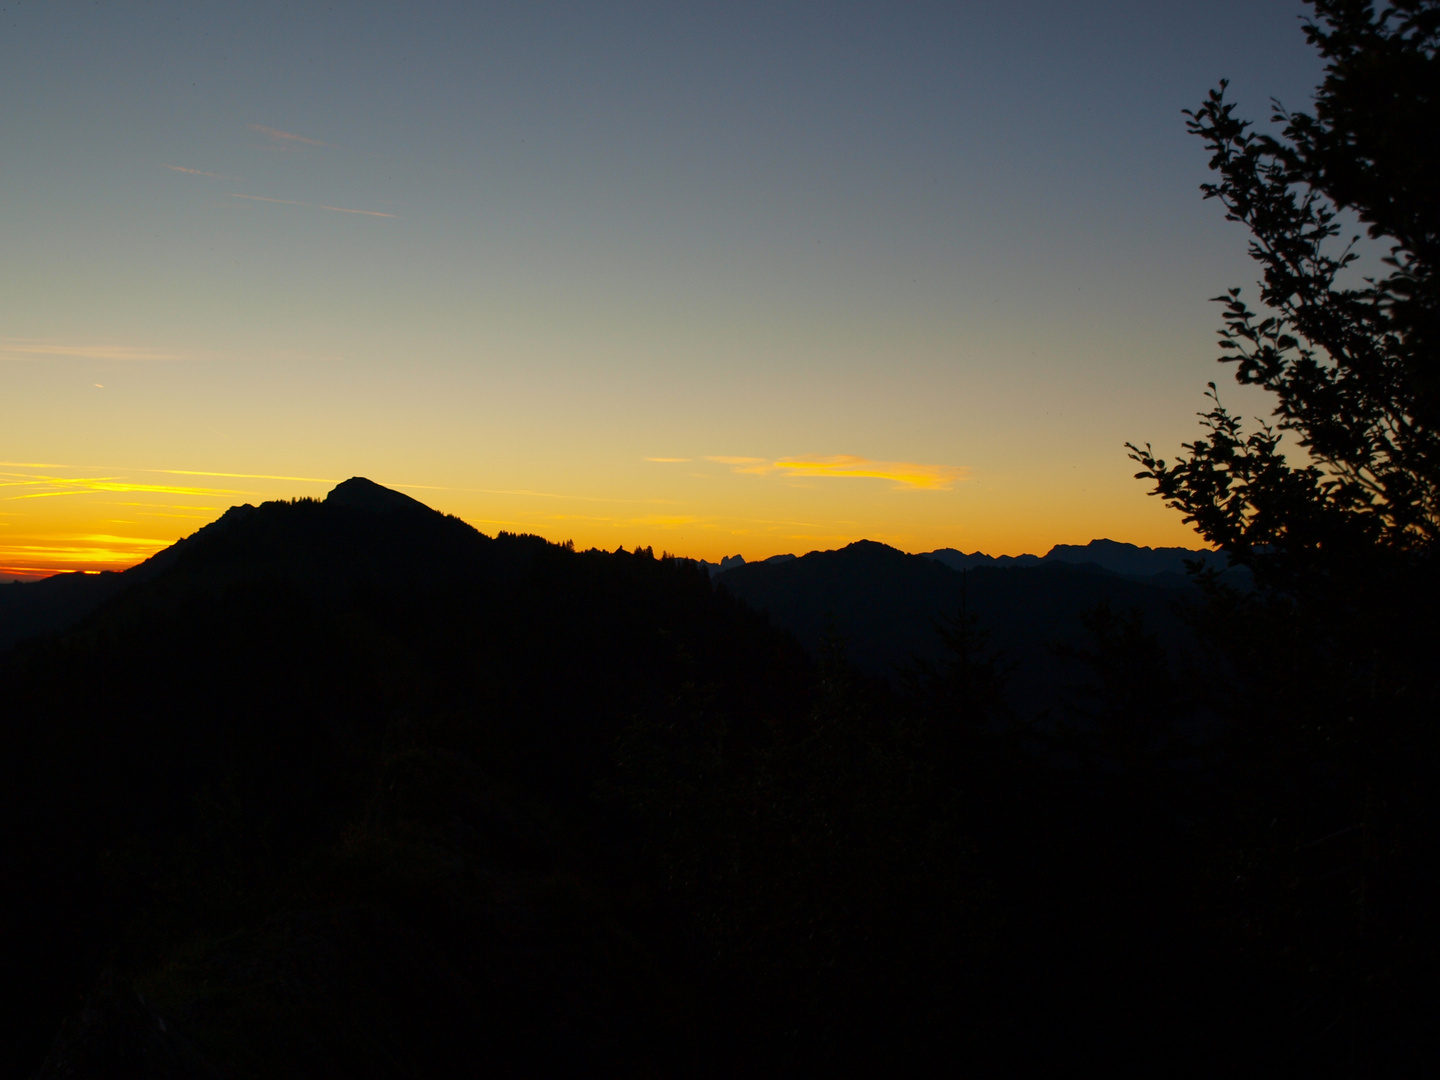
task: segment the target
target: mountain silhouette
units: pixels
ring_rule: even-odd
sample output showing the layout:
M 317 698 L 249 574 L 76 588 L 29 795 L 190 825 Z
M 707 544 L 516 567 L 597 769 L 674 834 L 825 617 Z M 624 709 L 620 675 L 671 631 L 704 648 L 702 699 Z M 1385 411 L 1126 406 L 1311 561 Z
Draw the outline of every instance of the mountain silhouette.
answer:
M 892 677 L 918 660 L 937 660 L 943 646 L 934 629 L 937 620 L 964 610 L 977 617 L 990 642 L 1016 668 L 1010 691 L 1015 707 L 1028 714 L 1058 707 L 1069 677 L 1053 656 L 1053 644 L 1081 647 L 1087 634 L 1079 616 L 1104 601 L 1117 611 L 1139 610 L 1146 624 L 1173 653 L 1189 648 L 1193 637 L 1175 609 L 1177 594 L 1170 580 L 1135 580 L 1112 573 L 1093 561 L 1078 562 L 1062 557 L 1005 565 L 990 561 L 962 573 L 934 554 L 911 555 L 875 541 L 858 541 L 836 551 L 814 552 L 790 561 L 747 564 L 730 569 L 716 579 L 720 586 L 793 632 L 814 655 L 831 632 L 838 632 L 850 660 L 871 675 Z M 1125 551 L 1119 565 L 1166 565 Z M 1090 548 L 1073 548 L 1060 554 L 1090 553 Z
M 706 569 L 712 579 L 718 575 L 732 569 L 746 565 L 760 565 L 758 564 L 748 564 L 742 555 L 724 556 L 719 563 L 712 563 L 705 560 L 697 560 L 698 563 Z M 761 561 L 760 564 L 782 562 L 793 560 L 796 556 L 792 554 L 778 554 Z
M 382 486 L 362 477 L 354 477 L 341 483 L 329 492 L 325 500 L 328 504 L 379 513 L 405 512 L 410 513 L 421 512 L 435 513 L 428 506 L 404 494 Z
M 1258 969 L 1234 945 L 1231 868 L 1254 838 L 1233 825 L 1240 781 L 1215 779 L 1230 750 L 1210 736 L 1204 694 L 1172 675 L 1172 657 L 1187 648 L 1186 591 L 1063 557 L 963 571 L 874 542 L 724 569 L 644 551 L 579 551 L 532 536 L 484 533 L 402 494 L 354 477 L 325 497 L 240 507 L 124 574 L 75 576 L 5 590 L 76 590 L 71 627 L 18 642 L 0 657 L 0 850 L 15 933 L 3 937 L 5 971 L 23 992 L 0 1016 L 0 1058 L 9 1073 L 43 1077 L 340 1075 L 461 1077 L 483 1067 L 511 1076 L 929 1072 L 969 1060 L 1002 1075 L 1048 1074 L 1057 1058 L 1139 1073 L 1183 1044 L 1208 1075 L 1285 1019 L 1306 976 Z
M 0 653 L 20 640 L 57 633 L 75 625 L 106 601 L 131 585 L 151 579 L 171 567 L 194 545 L 222 533 L 255 511 L 255 507 L 246 504 L 229 508 L 221 517 L 140 563 L 121 572 L 103 571 L 97 574 L 79 572 L 54 575 L 34 582 L 18 582 L 0 589 Z
M 226 559 L 220 552 L 247 549 L 246 562 L 266 557 L 290 564 L 287 573 L 298 579 L 308 574 L 330 577 L 356 568 L 346 561 L 360 554 L 348 529 L 334 534 L 335 546 L 328 550 L 319 536 L 288 550 L 289 538 L 275 537 L 257 542 L 266 525 L 247 530 L 241 540 L 227 546 L 219 540 L 258 513 L 256 506 L 245 504 L 230 507 L 221 517 L 125 571 L 96 574 L 65 574 L 0 589 L 0 651 L 26 638 L 59 632 L 76 624 L 101 605 L 129 587 L 158 578 L 187 561 L 196 550 L 206 552 L 199 560 L 215 568 Z M 441 573 L 444 559 L 459 558 L 467 544 L 478 554 L 482 534 L 410 497 L 357 476 L 334 487 L 323 502 L 339 514 L 397 515 L 404 524 L 390 524 L 365 534 L 369 545 L 383 545 L 382 536 L 388 537 L 396 573 L 407 577 L 434 560 L 435 552 L 427 552 L 418 564 L 407 562 L 407 552 L 416 554 L 427 545 L 439 541 L 442 561 L 433 567 Z M 332 514 L 324 518 L 332 524 L 338 519 Z
M 969 554 L 950 548 L 927 552 L 926 556 L 960 571 L 984 567 L 1029 567 L 1059 563 L 1090 565 L 1109 572 L 1174 587 L 1188 584 L 1188 564 L 1195 563 L 1238 578 L 1235 571 L 1228 569 L 1225 557 L 1217 552 L 1201 549 L 1143 547 L 1106 539 L 1096 539 L 1085 545 L 1055 545 L 1042 557 L 1028 554 L 992 557 L 977 551 Z
M 58 632 L 74 625 L 129 584 L 152 578 L 176 563 L 192 545 L 224 532 L 256 510 L 252 505 L 231 506 L 219 519 L 124 572 L 58 574 L 35 582 L 16 582 L 0 588 L 0 652 L 23 639 Z M 1225 569 L 1223 558 L 1210 551 L 1179 548 L 1147 548 L 1098 538 L 1086 545 L 1056 545 L 1043 557 L 1029 555 L 992 557 L 979 552 L 968 554 L 949 548 L 928 552 L 923 556 L 956 570 L 1049 566 L 1061 563 L 1109 572 L 1161 587 L 1184 588 L 1190 585 L 1186 561 L 1195 561 L 1221 571 L 1223 580 L 1245 585 L 1249 574 L 1242 569 Z M 420 501 L 361 477 L 354 477 L 337 485 L 325 496 L 325 505 L 376 514 L 427 515 L 443 517 Z M 724 557 L 719 564 L 696 559 L 713 580 L 738 568 L 780 564 L 796 560 L 794 554 L 779 554 L 753 564 L 738 555 Z M 863 649 L 857 654 L 868 669 L 886 669 L 904 650 L 889 649 L 883 661 L 872 656 L 873 650 Z
M 98 574 L 62 573 L 35 581 L 16 581 L 0 587 L 0 653 L 20 640 L 56 633 L 76 624 L 102 603 L 130 583 L 122 573 L 106 571 Z
M 596 802 L 595 785 L 612 774 L 615 742 L 633 725 L 733 713 L 730 739 L 756 739 L 767 718 L 794 712 L 808 685 L 808 663 L 795 640 L 713 588 L 698 565 L 645 552 L 580 552 L 532 536 L 486 535 L 399 493 L 353 478 L 326 498 L 241 507 L 128 572 L 103 578 L 111 593 L 67 634 L 23 644 L 1 657 L 0 814 L 25 826 L 2 837 L 6 872 L 29 883 L 12 916 L 28 931 L 8 938 L 5 969 L 26 987 L 25 1004 L 8 1011 L 2 1033 L 29 1073 L 73 1000 L 118 956 L 131 967 L 203 939 L 169 1020 L 194 1032 L 244 1024 L 251 1054 L 310 1055 L 308 1070 L 339 1075 L 460 1075 L 459 1033 L 481 1030 L 489 1059 L 503 1071 L 542 1074 L 587 1060 L 643 1059 L 650 1017 L 665 1013 L 649 964 L 600 895 L 624 833 L 597 832 L 615 802 Z M 52 1075 L 66 1075 L 64 1061 L 125 1052 L 80 1018 L 52 1051 Z M 103 995 L 85 1016 L 130 1015 L 149 1015 Z M 257 1014 L 238 1004 L 259 994 L 267 1004 Z M 289 964 L 309 972 L 296 989 Z
M 1060 563 L 1082 565 L 1168 587 L 1183 587 L 1190 584 L 1189 563 L 1195 563 L 1215 570 L 1238 585 L 1248 582 L 1248 572 L 1227 567 L 1225 557 L 1217 552 L 1201 549 L 1143 547 L 1106 539 L 1096 539 L 1085 545 L 1055 545 L 1044 555 L 990 556 L 978 551 L 968 554 L 953 548 L 939 549 L 921 554 L 956 570 L 966 570 L 984 567 L 997 568 L 1030 567 Z M 712 577 L 749 564 L 739 555 L 725 557 L 717 564 L 700 560 Z M 765 563 L 787 562 L 796 558 L 794 554 L 780 554 L 761 561 Z

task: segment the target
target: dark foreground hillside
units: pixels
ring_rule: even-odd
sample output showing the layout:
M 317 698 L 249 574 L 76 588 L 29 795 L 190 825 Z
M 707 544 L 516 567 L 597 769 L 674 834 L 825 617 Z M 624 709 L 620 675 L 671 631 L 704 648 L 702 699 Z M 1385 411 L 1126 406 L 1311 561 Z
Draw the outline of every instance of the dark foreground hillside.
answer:
M 64 638 L 10 655 L 3 670 L 6 863 L 25 884 L 6 970 L 23 973 L 24 1001 L 7 1015 L 9 1062 L 25 1071 L 39 1064 L 59 1022 L 105 967 L 148 977 L 147 994 L 228 1073 L 268 1076 L 293 1054 L 297 1076 L 335 1070 L 394 1076 L 428 1070 L 466 1040 L 495 1062 L 646 1058 L 671 994 L 628 928 L 640 915 L 609 881 L 630 848 L 605 820 L 624 800 L 596 798 L 596 782 L 612 778 L 616 739 L 632 725 L 731 717 L 737 740 L 795 710 L 806 690 L 807 666 L 796 644 L 712 589 L 688 564 L 639 554 L 576 553 L 531 537 L 487 538 L 418 504 L 359 508 L 335 497 L 241 512 Z
M 1384 1062 L 1424 1045 L 1428 1002 L 1409 960 L 1396 957 L 1379 987 L 1335 935 L 1344 925 L 1355 836 L 1277 857 L 1269 774 L 1233 770 L 1223 735 L 1196 740 L 1192 718 L 1216 702 L 1186 683 L 1142 624 L 1123 612 L 1089 611 L 1076 663 L 1093 690 L 1075 721 L 1034 728 L 1007 703 L 1004 678 L 971 620 L 946 623 L 931 665 L 891 684 L 871 680 L 827 640 L 812 655 L 692 563 L 639 552 L 578 552 L 528 536 L 486 537 L 399 494 L 353 479 L 326 499 L 241 508 L 155 560 L 71 632 L 23 645 L 0 659 L 0 806 L 12 911 L 4 968 L 21 992 L 4 1013 L 4 1071 L 45 1076 L 551 1076 L 563 1071 L 635 1075 L 744 1075 L 954 1070 L 1011 1074 L 1091 1065 L 1121 1072 L 1262 1074 L 1325 1063 L 1339 1040 L 1369 1039 Z

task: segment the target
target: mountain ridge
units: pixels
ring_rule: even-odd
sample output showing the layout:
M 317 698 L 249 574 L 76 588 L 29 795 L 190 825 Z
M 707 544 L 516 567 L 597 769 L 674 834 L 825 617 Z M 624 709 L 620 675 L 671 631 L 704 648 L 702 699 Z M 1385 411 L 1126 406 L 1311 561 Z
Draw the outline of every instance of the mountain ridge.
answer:
M 187 557 L 188 553 L 227 534 L 259 510 L 247 502 L 230 507 L 220 517 L 141 562 L 122 571 L 58 574 L 47 578 L 0 587 L 0 652 L 25 639 L 59 632 L 75 625 L 112 597 L 132 584 L 154 579 Z M 917 554 L 957 571 L 984 567 L 1007 569 L 1067 564 L 1173 587 L 1187 586 L 1186 560 L 1197 560 L 1224 572 L 1223 555 L 1198 549 L 1145 547 L 1098 538 L 1085 545 L 1054 545 L 1046 555 L 992 556 L 946 548 Z M 336 485 L 322 502 L 331 508 L 388 518 L 460 522 L 416 499 L 358 475 Z M 743 567 L 772 566 L 797 560 L 795 554 L 779 554 L 752 563 L 737 554 L 714 563 L 701 559 L 686 560 L 700 565 L 713 581 Z M 1244 572 L 1231 570 L 1228 575 L 1240 579 Z M 880 544 L 863 539 L 856 544 Z
M 630 917 L 606 876 L 635 852 L 628 800 L 599 787 L 627 780 L 615 757 L 626 735 L 730 716 L 726 737 L 745 747 L 802 709 L 809 663 L 794 639 L 716 589 L 695 564 L 642 551 L 583 551 L 516 533 L 487 536 L 462 521 L 361 484 L 350 486 L 357 498 L 279 500 L 233 511 L 132 572 L 103 579 L 119 589 L 71 629 L 0 653 L 0 813 L 25 825 L 0 836 L 0 858 L 26 886 L 13 919 L 27 931 L 6 941 L 6 967 L 26 988 L 25 1001 L 0 1021 L 0 1055 L 8 1074 L 30 1075 L 57 1026 L 62 1030 L 40 1075 L 138 1075 L 95 1059 L 130 1054 L 127 1031 L 153 1048 L 151 999 L 176 1030 L 204 1034 L 246 1028 L 245 1054 L 268 1055 L 269 1068 L 238 1069 L 221 1057 L 223 1075 L 281 1075 L 280 1062 L 308 1061 L 306 1075 L 467 1075 L 458 1050 L 480 1044 L 496 1071 L 509 1076 L 586 1072 L 580 1060 L 646 1060 L 664 997 L 651 969 L 666 943 L 632 944 Z M 79 990 L 99 982 L 91 1002 L 61 1028 Z M 106 964 L 122 969 L 121 993 L 104 993 Z M 160 983 L 128 997 L 130 981 L 149 970 Z M 232 1053 L 223 1036 L 206 1053 Z
M 814 657 L 838 642 L 848 660 L 873 678 L 899 679 L 918 662 L 941 662 L 944 650 L 935 625 L 963 611 L 978 618 L 978 628 L 1014 668 L 1008 698 L 1022 716 L 1063 710 L 1068 684 L 1055 657 L 1055 648 L 1083 649 L 1088 642 L 1081 616 L 1103 603 L 1116 613 L 1137 613 L 1145 625 L 1174 656 L 1193 648 L 1193 633 L 1178 610 L 1199 593 L 1191 579 L 1165 572 L 1149 576 L 1124 575 L 1094 563 L 1059 559 L 1018 565 L 995 564 L 956 568 L 926 554 L 910 554 L 876 541 L 858 541 L 837 550 L 809 553 L 797 559 L 738 565 L 715 577 L 713 582 L 793 633 Z
M 990 556 L 978 550 L 971 553 L 948 547 L 926 552 L 911 553 L 939 562 L 957 571 L 982 567 L 1009 568 L 1059 564 L 1091 564 L 1108 572 L 1143 578 L 1164 575 L 1188 576 L 1188 563 L 1194 562 L 1223 573 L 1231 568 L 1224 554 L 1213 550 L 1178 547 L 1149 547 L 1097 537 L 1084 545 L 1056 544 L 1043 556 L 1031 554 Z M 793 554 L 778 554 L 750 564 L 738 554 L 724 557 L 719 563 L 698 560 L 708 571 L 712 578 L 742 566 L 783 562 L 798 558 Z M 854 543 L 880 543 L 863 539 Z

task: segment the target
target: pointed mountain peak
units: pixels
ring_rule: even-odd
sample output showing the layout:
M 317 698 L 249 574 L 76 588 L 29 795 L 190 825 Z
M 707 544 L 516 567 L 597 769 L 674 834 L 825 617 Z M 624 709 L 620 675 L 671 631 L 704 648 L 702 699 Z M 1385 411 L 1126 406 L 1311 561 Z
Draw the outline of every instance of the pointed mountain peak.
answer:
M 325 500 L 326 504 L 346 507 L 374 513 L 389 513 L 401 510 L 411 511 L 418 509 L 434 513 L 428 506 L 404 494 L 385 487 L 363 477 L 353 477 L 338 485 L 329 492 Z

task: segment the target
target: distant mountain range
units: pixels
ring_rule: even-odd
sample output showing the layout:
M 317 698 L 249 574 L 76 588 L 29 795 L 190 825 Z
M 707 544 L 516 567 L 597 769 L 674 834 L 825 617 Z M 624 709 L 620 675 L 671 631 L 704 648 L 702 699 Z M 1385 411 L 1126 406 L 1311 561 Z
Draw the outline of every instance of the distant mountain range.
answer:
M 1093 566 L 1108 572 L 1163 585 L 1187 585 L 1189 565 L 1196 564 L 1225 573 L 1236 574 L 1222 553 L 1204 549 L 1190 549 L 1179 547 L 1153 548 L 1105 539 L 1095 539 L 1085 545 L 1055 545 L 1043 558 L 1029 554 L 993 557 L 978 552 L 967 554 L 949 547 L 924 554 L 954 569 L 965 570 L 983 567 L 1011 568 L 1064 564 Z
M 1056 544 L 1042 557 L 1033 554 L 990 556 L 978 551 L 968 554 L 952 547 L 919 554 L 956 570 L 1052 566 L 1058 564 L 1087 565 L 1099 570 L 1164 586 L 1176 587 L 1189 584 L 1188 563 L 1196 563 L 1239 579 L 1248 576 L 1244 569 L 1229 568 L 1224 555 L 1215 551 L 1177 547 L 1155 548 L 1096 538 L 1085 545 Z M 700 560 L 713 578 L 743 566 L 781 563 L 797 559 L 793 554 L 776 555 L 757 563 L 748 564 L 739 554 L 723 558 L 718 564 Z
M 1219 569 L 1228 581 L 1244 585 L 1250 576 L 1245 568 L 1227 568 L 1223 554 L 1201 549 L 1144 547 L 1100 538 L 1085 545 L 1055 545 L 1044 555 L 994 556 L 948 548 L 912 555 L 867 540 L 843 548 L 852 563 L 856 552 L 879 549 L 909 559 L 925 559 L 955 571 L 1033 569 L 1063 567 L 1120 577 L 1164 589 L 1189 588 L 1188 561 Z M 257 510 L 247 504 L 230 508 L 220 518 L 141 563 L 122 572 L 58 574 L 36 582 L 15 582 L 0 587 L 0 651 L 22 639 L 66 630 L 129 584 L 149 580 L 174 564 L 186 550 L 204 538 L 219 534 Z M 695 559 L 715 581 L 722 579 L 733 592 L 762 607 L 771 606 L 772 597 L 753 594 L 754 569 L 834 556 L 837 552 L 812 552 L 802 558 L 784 553 L 750 564 L 739 554 L 723 558 L 719 563 Z M 365 488 L 348 481 L 331 493 L 326 502 L 374 512 L 425 508 L 423 504 L 403 494 L 372 484 Z M 884 671 L 905 652 L 890 648 L 873 650 L 860 646 L 858 656 L 864 666 Z M 959 584 L 941 575 L 935 580 L 948 583 L 933 590 L 936 597 L 952 594 Z M 777 620 L 806 637 L 804 630 L 777 614 Z M 849 573 L 862 576 L 872 571 L 854 564 Z M 867 640 L 870 632 L 856 629 L 855 641 Z M 987 586 L 977 585 L 977 598 L 985 593 Z M 882 624 L 894 628 L 894 619 L 886 618 Z M 743 568 L 747 574 L 741 578 L 734 573 Z M 928 628 L 928 615 L 918 624 Z
M 993 558 L 950 551 L 913 555 L 874 541 L 859 541 L 841 549 L 747 564 L 732 562 L 711 580 L 791 632 L 815 655 L 828 635 L 838 635 L 850 660 L 871 676 L 890 677 L 920 661 L 937 661 L 943 652 L 936 621 L 963 611 L 978 617 L 980 628 L 1011 671 L 1009 694 L 1013 707 L 1026 716 L 1063 709 L 1069 687 L 1081 675 L 1056 658 L 1056 645 L 1082 650 L 1090 643 L 1080 616 L 1103 602 L 1120 615 L 1138 610 L 1148 629 L 1174 657 L 1193 647 L 1193 636 L 1181 611 L 1197 590 L 1184 574 L 1184 560 L 1216 555 L 1182 549 L 1148 549 L 1101 539 L 1085 546 L 1057 546 L 1045 557 Z M 1246 581 L 1245 570 L 1224 572 L 1235 583 Z

